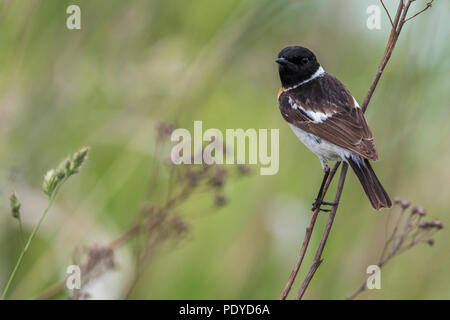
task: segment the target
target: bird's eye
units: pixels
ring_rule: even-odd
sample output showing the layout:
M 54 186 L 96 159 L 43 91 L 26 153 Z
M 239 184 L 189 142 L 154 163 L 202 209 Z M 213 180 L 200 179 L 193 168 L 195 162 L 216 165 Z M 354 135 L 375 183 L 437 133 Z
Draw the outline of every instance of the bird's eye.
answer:
M 309 62 L 309 58 L 307 57 L 303 57 L 301 60 L 301 64 L 305 65 Z

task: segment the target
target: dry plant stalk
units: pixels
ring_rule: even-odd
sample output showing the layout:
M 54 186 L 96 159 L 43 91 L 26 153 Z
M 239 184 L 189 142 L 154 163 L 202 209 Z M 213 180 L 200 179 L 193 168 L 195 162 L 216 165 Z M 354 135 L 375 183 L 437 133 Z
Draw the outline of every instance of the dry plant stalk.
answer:
M 142 209 L 136 214 L 135 221 L 129 228 L 108 244 L 101 246 L 96 244 L 85 247 L 78 254 L 78 259 L 75 263 L 79 265 L 83 279 L 80 290 L 74 290 L 70 293 L 73 299 L 84 299 L 89 298 L 89 294 L 84 288 L 89 282 L 97 278 L 104 273 L 117 267 L 114 256 L 116 250 L 133 241 L 136 261 L 136 274 L 130 286 L 128 293 L 133 289 L 141 272 L 163 246 L 174 245 L 184 236 L 188 234 L 190 227 L 189 222 L 182 214 L 180 207 L 193 196 L 202 193 L 211 195 L 216 207 L 224 206 L 228 201 L 223 194 L 223 187 L 230 178 L 247 176 L 251 171 L 247 165 L 238 165 L 235 172 L 226 169 L 221 165 L 202 165 L 194 166 L 184 165 L 176 166 L 169 161 L 161 163 L 157 161 L 151 176 L 151 187 L 155 184 L 162 164 L 166 165 L 170 171 L 169 184 L 167 188 L 167 198 L 159 202 L 155 201 L 143 204 Z M 158 126 L 157 145 L 162 148 L 175 128 L 172 123 L 160 122 Z M 66 288 L 66 278 L 47 288 L 37 299 L 49 299 L 61 293 Z
M 392 26 L 388 42 L 374 79 L 369 89 L 361 106 L 362 110 L 365 112 L 383 72 L 391 56 L 404 25 L 408 21 L 419 15 L 432 6 L 432 1 L 428 3 L 424 9 L 407 18 L 407 14 L 411 5 L 416 0 L 399 0 L 397 11 L 393 21 L 384 3 L 380 0 L 387 13 Z M 326 226 L 317 249 L 311 266 L 297 294 L 296 299 L 300 300 L 303 296 L 316 271 L 320 265 L 322 261 L 321 257 L 336 214 L 343 188 L 348 166 L 348 163 L 343 163 L 337 189 L 334 200 L 338 204 L 331 208 Z M 291 289 L 302 263 L 308 247 L 309 243 L 319 211 L 317 208 L 312 215 L 309 227 L 307 227 L 305 237 L 299 255 L 286 285 L 280 297 L 282 300 L 286 299 Z M 326 187 L 322 195 L 322 201 L 325 196 L 329 186 L 340 163 L 338 161 L 333 168 L 333 175 L 330 174 L 326 182 Z
M 432 245 L 434 244 L 433 235 L 444 227 L 443 223 L 437 219 L 425 221 L 423 219 L 426 215 L 426 210 L 422 207 L 415 206 L 411 207 L 409 202 L 396 198 L 394 201 L 394 206 L 400 207 L 400 212 L 395 223 L 394 227 L 385 244 L 377 264 L 380 269 L 389 261 L 393 258 L 421 243 Z M 346 299 L 350 300 L 355 298 L 366 289 L 366 281 L 364 281 L 358 289 Z M 409 213 L 405 219 L 405 214 L 410 207 Z

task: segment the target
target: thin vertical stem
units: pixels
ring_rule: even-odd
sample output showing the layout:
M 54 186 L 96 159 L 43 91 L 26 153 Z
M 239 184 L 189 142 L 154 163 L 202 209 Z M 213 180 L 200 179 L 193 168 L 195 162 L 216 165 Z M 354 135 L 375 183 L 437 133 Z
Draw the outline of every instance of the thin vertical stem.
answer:
M 327 240 L 332 227 L 337 210 L 340 199 L 343 189 L 348 167 L 348 163 L 343 163 L 335 196 L 334 201 L 337 204 L 332 207 L 324 232 L 321 239 L 312 264 L 304 280 L 296 297 L 297 300 L 300 300 L 303 296 L 308 286 L 316 271 L 320 265 L 322 261 L 321 257 Z
M 303 241 L 301 249 L 298 257 L 287 283 L 280 297 L 281 300 L 285 300 L 290 292 L 291 288 L 299 270 L 305 255 L 315 224 L 318 214 L 320 210 L 320 207 L 315 209 L 312 215 L 309 226 L 306 229 L 305 237 Z M 337 162 L 330 172 L 328 177 L 325 183 L 322 194 L 320 199 L 317 199 L 317 201 L 321 201 L 324 197 L 333 178 L 341 162 Z
M 65 178 L 58 186 L 50 197 L 47 206 L 43 212 L 38 222 L 33 229 L 25 245 L 22 250 L 20 255 L 10 276 L 1 296 L 0 300 L 5 300 L 8 292 L 13 281 L 22 262 L 24 257 L 30 246 L 33 240 L 45 218 L 49 210 L 53 204 L 57 194 L 60 187 L 66 180 Z

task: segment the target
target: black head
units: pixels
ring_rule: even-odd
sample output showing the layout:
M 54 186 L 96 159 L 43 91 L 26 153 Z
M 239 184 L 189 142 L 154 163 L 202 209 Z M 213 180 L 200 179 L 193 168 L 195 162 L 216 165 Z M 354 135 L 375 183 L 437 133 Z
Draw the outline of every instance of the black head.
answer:
M 310 78 L 320 67 L 320 65 L 312 52 L 306 48 L 298 46 L 290 46 L 281 50 L 276 61 L 279 66 L 279 73 L 282 86 L 285 88 L 294 86 Z

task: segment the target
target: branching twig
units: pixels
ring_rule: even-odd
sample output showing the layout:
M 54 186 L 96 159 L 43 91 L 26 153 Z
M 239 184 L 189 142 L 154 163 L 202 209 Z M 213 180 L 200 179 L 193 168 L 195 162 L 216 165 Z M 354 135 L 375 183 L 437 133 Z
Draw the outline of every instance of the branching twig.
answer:
M 137 269 L 142 270 L 142 266 L 148 263 L 155 252 L 163 245 L 177 240 L 189 230 L 188 222 L 178 213 L 178 208 L 195 194 L 195 191 L 199 191 L 203 188 L 214 197 L 215 205 L 219 207 L 225 205 L 226 199 L 221 193 L 223 188 L 232 172 L 219 165 L 205 165 L 192 167 L 188 166 L 175 166 L 170 163 L 170 170 L 172 174 L 177 170 L 177 181 L 169 183 L 167 192 L 168 198 L 163 200 L 161 204 L 150 205 L 146 203 L 136 216 L 135 222 L 115 239 L 108 244 L 100 246 L 94 245 L 84 248 L 81 257 L 80 268 L 83 280 L 81 286 L 81 290 L 74 290 L 70 292 L 74 298 L 84 298 L 88 296 L 84 289 L 87 283 L 107 271 L 113 268 L 115 264 L 113 258 L 114 252 L 133 240 L 142 240 L 136 254 L 136 263 Z M 49 299 L 61 293 L 65 288 L 67 277 L 49 287 L 36 298 L 38 299 Z M 170 134 L 174 127 L 162 122 L 159 126 L 159 140 L 167 138 Z M 250 173 L 250 168 L 245 165 L 241 165 L 237 167 L 236 177 L 244 176 Z M 137 271 L 129 288 L 133 288 L 141 273 Z M 151 184 L 156 184 L 157 175 L 153 173 Z M 155 165 L 153 170 L 160 170 L 159 165 Z M 203 153 L 203 149 L 198 151 Z
M 426 243 L 430 245 L 434 244 L 432 237 L 437 231 L 441 230 L 444 226 L 439 220 L 423 221 L 422 220 L 426 213 L 425 209 L 421 207 L 412 207 L 407 218 L 403 223 L 403 227 L 399 234 L 399 227 L 406 211 L 410 206 L 410 202 L 394 199 L 394 205 L 400 206 L 401 210 L 391 234 L 385 244 L 377 264 L 380 269 L 388 263 L 391 259 L 408 250 L 420 243 Z M 353 299 L 366 290 L 367 279 L 365 280 L 355 292 L 346 299 L 350 300 Z
M 427 4 L 427 8 L 407 19 L 406 16 L 411 4 L 415 0 L 407 0 L 405 4 L 403 0 L 399 0 L 399 3 L 395 17 L 393 22 L 387 9 L 381 1 L 390 19 L 392 28 L 386 48 L 373 81 L 367 93 L 361 106 L 363 112 L 365 112 L 377 85 L 394 49 L 401 31 L 406 21 L 416 16 L 430 7 L 431 3 Z M 312 264 L 307 274 L 297 295 L 297 300 L 302 298 L 310 282 L 321 262 L 321 257 L 326 241 L 331 230 L 331 227 L 334 220 L 338 205 L 334 205 L 332 209 L 325 229 L 322 236 L 321 241 L 317 250 Z M 315 212 L 311 219 L 310 226 L 307 230 L 299 256 L 285 288 L 281 295 L 281 299 L 285 299 L 294 281 L 300 267 L 309 244 L 309 242 L 317 216 Z M 345 178 L 347 171 L 347 164 L 344 163 L 338 184 L 338 188 L 336 192 L 335 199 L 340 199 Z M 333 176 L 326 181 L 328 185 L 331 183 Z M 324 190 L 323 196 L 324 198 L 327 190 Z
M 394 24 L 392 20 L 391 16 L 383 1 L 384 0 L 380 0 L 381 3 L 385 11 L 386 12 L 389 19 L 392 27 L 394 26 Z
M 428 9 L 432 7 L 432 4 L 434 0 L 432 0 L 426 4 L 426 7 L 412 16 L 406 19 L 405 22 L 410 20 L 417 16 L 418 15 L 422 13 Z
M 302 298 L 311 280 L 322 261 L 321 256 L 323 251 L 335 217 L 338 205 L 332 206 L 332 208 L 324 231 L 314 258 L 313 262 L 307 275 L 304 280 L 298 293 L 296 299 L 299 300 Z M 342 193 L 347 171 L 348 167 L 348 163 L 344 163 L 341 168 L 341 172 L 338 184 L 334 201 L 335 203 L 339 203 L 340 199 Z
M 281 295 L 280 299 L 285 300 L 290 291 L 298 272 L 301 265 L 307 249 L 312 233 L 320 208 L 317 208 L 313 213 L 310 224 L 306 229 L 305 237 L 301 248 L 299 256 L 293 269 L 286 285 Z M 317 200 L 319 201 L 323 200 L 324 195 L 327 191 L 330 184 L 341 162 L 337 162 L 331 171 L 328 177 L 324 186 L 324 190 L 321 198 Z

